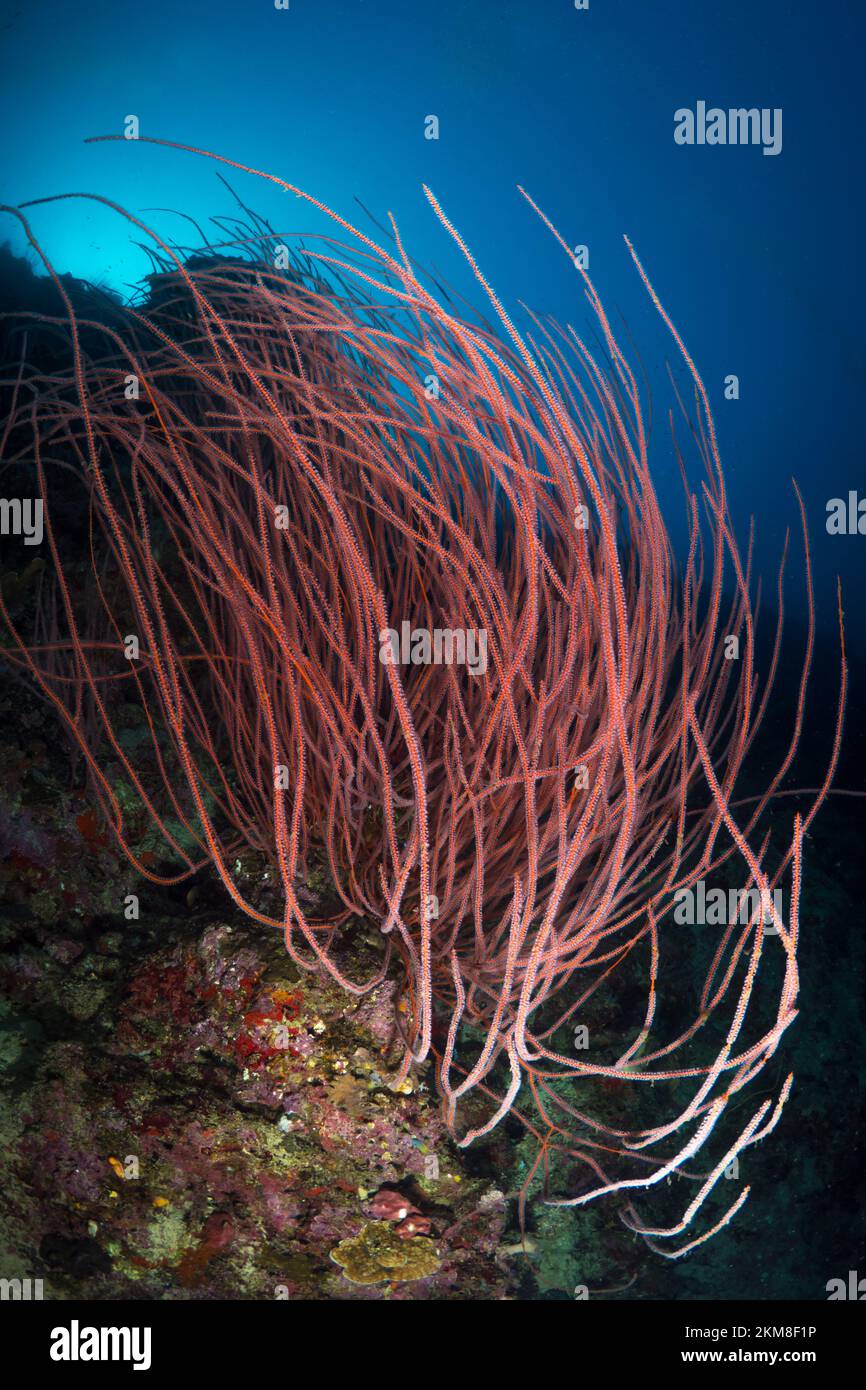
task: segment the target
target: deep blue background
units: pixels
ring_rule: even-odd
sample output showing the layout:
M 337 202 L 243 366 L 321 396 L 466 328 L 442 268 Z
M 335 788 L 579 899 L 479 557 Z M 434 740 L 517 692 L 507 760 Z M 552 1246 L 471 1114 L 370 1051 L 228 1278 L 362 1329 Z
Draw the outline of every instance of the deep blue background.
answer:
M 161 205 L 206 218 L 233 208 L 210 163 L 144 145 L 83 145 L 84 136 L 121 130 L 126 114 L 139 115 L 142 132 L 212 148 L 287 178 L 365 224 L 354 194 L 379 216 L 391 209 L 413 255 L 437 263 L 450 282 L 466 284 L 460 261 L 423 199 L 421 181 L 429 181 L 510 308 L 519 299 L 585 327 L 578 277 L 514 190 L 523 182 L 573 244 L 588 243 L 593 277 L 608 306 L 625 314 L 654 382 L 659 427 L 668 404 L 662 363 L 671 349 L 630 265 L 620 234 L 629 232 L 703 372 L 714 402 L 735 517 L 758 517 L 758 564 L 771 582 L 786 525 L 797 525 L 790 476 L 799 478 L 809 508 L 822 627 L 832 633 L 834 573 L 842 572 L 851 644 L 866 647 L 859 588 L 866 573 L 866 538 L 829 538 L 824 529 L 826 499 L 866 485 L 860 433 L 864 381 L 864 166 L 860 107 L 866 7 L 852 0 L 727 0 L 724 5 L 666 0 L 592 0 L 589 12 L 577 12 L 571 0 L 439 0 L 430 6 L 398 0 L 295 0 L 282 12 L 269 0 L 151 0 L 145 7 L 95 0 L 81 6 L 2 0 L 0 110 L 6 157 L 1 193 L 10 202 L 71 190 L 105 193 L 135 212 Z M 92 204 L 69 202 L 33 210 L 33 224 L 58 268 L 117 287 L 134 284 L 148 268 L 124 221 Z M 783 153 L 766 158 L 759 148 L 676 146 L 673 111 L 700 99 L 721 106 L 782 107 Z M 321 226 L 299 200 L 238 174 L 237 190 L 283 231 Z M 680 516 L 677 476 L 665 431 L 657 428 L 655 472 L 674 519 Z M 725 403 L 721 384 L 730 371 L 741 379 L 741 401 Z M 161 230 L 183 240 L 186 225 L 166 214 L 151 216 Z M 424 140 L 424 116 L 440 117 L 440 140 Z M 790 592 L 795 605 L 801 569 L 792 566 Z

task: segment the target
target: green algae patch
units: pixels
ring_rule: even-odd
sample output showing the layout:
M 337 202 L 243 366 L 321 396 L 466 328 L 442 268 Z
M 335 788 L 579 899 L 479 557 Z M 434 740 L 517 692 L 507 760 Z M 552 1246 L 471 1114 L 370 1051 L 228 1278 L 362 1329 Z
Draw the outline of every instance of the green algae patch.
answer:
M 438 1253 L 430 1241 L 422 1237 L 401 1238 L 387 1222 L 372 1222 L 366 1224 L 357 1236 L 342 1241 L 330 1254 L 331 1259 L 341 1267 L 344 1277 L 355 1284 L 374 1284 L 386 1281 L 395 1282 L 419 1279 L 435 1274 L 441 1266 Z

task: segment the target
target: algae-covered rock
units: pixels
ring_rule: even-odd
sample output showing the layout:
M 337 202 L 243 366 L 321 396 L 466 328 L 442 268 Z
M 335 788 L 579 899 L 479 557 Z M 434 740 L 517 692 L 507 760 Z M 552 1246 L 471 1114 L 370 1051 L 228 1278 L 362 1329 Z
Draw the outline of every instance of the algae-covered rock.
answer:
M 436 1273 L 441 1266 L 438 1252 L 429 1240 L 421 1237 L 401 1238 L 387 1222 L 372 1222 L 366 1224 L 357 1236 L 343 1241 L 331 1252 L 331 1259 L 341 1267 L 344 1277 L 356 1284 L 373 1284 L 385 1281 L 405 1281 L 423 1278 Z

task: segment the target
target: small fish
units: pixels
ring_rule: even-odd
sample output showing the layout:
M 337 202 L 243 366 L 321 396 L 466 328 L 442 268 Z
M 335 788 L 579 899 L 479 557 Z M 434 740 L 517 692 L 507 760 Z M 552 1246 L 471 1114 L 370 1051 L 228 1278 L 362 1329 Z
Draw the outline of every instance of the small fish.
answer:
M 537 1241 L 529 1234 L 521 1240 L 511 1245 L 499 1247 L 499 1253 L 504 1256 L 509 1256 L 524 1255 L 528 1256 L 537 1253 L 538 1247 Z

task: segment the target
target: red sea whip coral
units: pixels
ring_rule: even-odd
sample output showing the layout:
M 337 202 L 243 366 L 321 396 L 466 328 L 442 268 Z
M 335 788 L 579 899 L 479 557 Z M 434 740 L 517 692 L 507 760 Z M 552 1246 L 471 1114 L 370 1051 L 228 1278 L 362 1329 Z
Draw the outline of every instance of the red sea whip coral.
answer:
M 187 263 L 131 214 L 160 257 L 159 299 L 127 308 L 128 332 L 104 331 L 102 352 L 85 351 L 68 296 L 55 276 L 74 367 L 17 393 L 11 439 L 35 461 L 55 584 L 30 638 L 15 631 L 15 661 L 30 672 L 81 748 L 107 825 L 139 874 L 160 883 L 185 878 L 210 861 L 239 910 L 282 932 L 298 965 L 327 970 L 354 995 L 372 989 L 399 962 L 402 1077 L 432 1056 L 450 1129 L 464 1146 L 515 1115 L 539 1141 L 524 1188 L 557 1157 L 571 1187 L 548 1198 L 570 1206 L 621 1193 L 623 1220 L 663 1253 L 678 1257 L 725 1224 L 748 1196 L 703 1209 L 725 1169 L 777 1124 L 792 1078 L 743 1109 L 738 1099 L 770 1062 L 795 1015 L 802 840 L 831 782 L 840 735 L 845 665 L 832 761 L 822 788 L 771 861 L 758 824 L 795 758 L 812 652 L 811 583 L 802 503 L 810 620 L 794 729 L 778 768 L 744 810 L 737 783 L 771 697 L 781 638 L 781 573 L 778 635 L 763 684 L 758 686 L 752 544 L 742 556 L 730 516 L 710 403 L 701 378 L 632 251 L 637 268 L 676 343 L 693 389 L 698 492 L 677 443 L 690 533 L 684 564 L 677 564 L 653 481 L 644 404 L 632 369 L 585 271 L 579 274 L 603 347 L 594 357 L 573 329 L 538 319 L 521 335 L 432 193 L 426 197 L 483 289 L 499 327 L 459 314 L 450 296 L 413 266 L 392 220 L 388 250 L 282 179 L 262 175 L 328 214 L 346 241 L 323 238 L 288 254 L 260 224 L 246 240 L 247 261 L 217 255 Z M 736 875 L 758 904 L 716 933 L 688 1015 L 668 966 L 681 953 L 669 920 L 676 895 L 717 873 Z M 51 508 L 58 457 L 84 488 L 93 537 L 90 603 L 72 593 Z M 243 896 L 232 867 L 242 846 L 267 853 L 279 874 L 285 913 L 274 920 Z M 116 767 L 178 874 L 158 873 L 137 849 L 106 762 Z M 355 916 L 380 924 L 382 961 L 368 978 L 351 979 L 341 929 Z M 310 918 L 299 893 L 316 850 L 325 856 L 342 909 L 327 922 Z M 677 1221 L 652 1226 L 632 1202 L 676 1174 L 692 1186 Z M 119 682 L 146 715 L 147 746 L 124 747 L 109 696 Z M 455 659 L 459 635 L 483 644 L 484 663 Z M 431 655 L 435 632 L 452 659 Z M 787 912 L 772 898 L 786 884 Z

